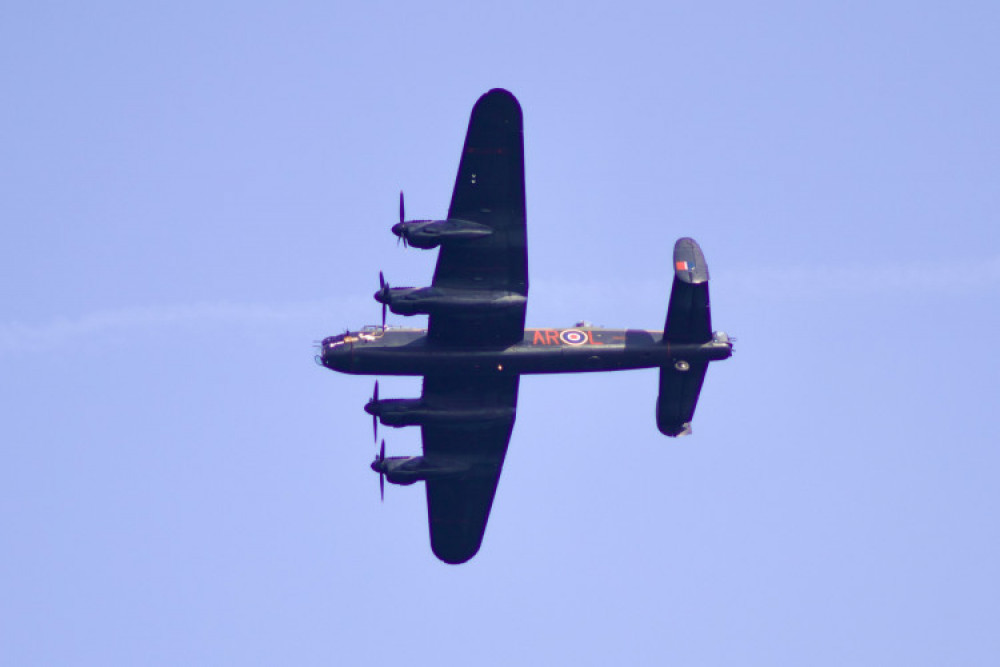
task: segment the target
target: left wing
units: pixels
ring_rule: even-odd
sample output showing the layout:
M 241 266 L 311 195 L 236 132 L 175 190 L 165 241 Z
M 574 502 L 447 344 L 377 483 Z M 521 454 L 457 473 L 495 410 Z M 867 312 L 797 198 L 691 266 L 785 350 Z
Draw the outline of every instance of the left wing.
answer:
M 488 237 L 441 245 L 432 284 L 435 287 L 527 297 L 528 291 L 524 170 L 523 127 L 520 105 L 512 94 L 502 89 L 494 89 L 481 96 L 472 111 L 448 215 L 449 219 L 471 221 L 488 227 L 492 232 Z M 431 315 L 428 327 L 430 341 L 453 345 L 474 346 L 507 346 L 522 339 L 524 327 L 525 307 L 522 299 L 519 305 L 495 310 Z
M 497 411 L 504 416 L 475 423 L 422 425 L 424 458 L 428 460 L 439 459 L 460 461 L 468 466 L 467 472 L 453 476 L 433 477 L 426 480 L 426 486 L 431 545 L 436 556 L 444 562 L 458 564 L 467 561 L 478 552 L 485 530 L 513 426 L 519 380 L 518 375 L 450 376 L 428 376 L 424 378 L 423 400 L 430 405 L 454 409 L 509 408 Z

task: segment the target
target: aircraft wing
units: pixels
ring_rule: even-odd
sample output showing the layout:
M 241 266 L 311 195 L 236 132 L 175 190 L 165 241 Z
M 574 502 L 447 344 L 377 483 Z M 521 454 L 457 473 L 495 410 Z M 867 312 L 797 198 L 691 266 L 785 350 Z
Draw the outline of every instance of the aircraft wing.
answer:
M 467 466 L 466 471 L 459 475 L 426 479 L 426 487 L 431 545 L 436 556 L 444 562 L 455 564 L 467 561 L 478 552 L 485 530 L 513 426 L 519 380 L 519 376 L 499 376 L 425 376 L 423 396 L 426 403 L 458 409 L 509 408 L 502 417 L 472 423 L 423 425 L 422 430 L 424 458 L 459 461 Z
M 448 215 L 449 219 L 467 220 L 488 226 L 493 232 L 490 236 L 441 246 L 432 283 L 434 287 L 506 292 L 527 297 L 528 287 L 526 240 L 526 221 L 522 114 L 517 100 L 507 90 L 495 89 L 481 96 L 472 111 Z M 507 346 L 522 339 L 524 327 L 525 306 L 497 310 L 431 315 L 429 322 L 430 341 L 453 345 L 478 346 Z

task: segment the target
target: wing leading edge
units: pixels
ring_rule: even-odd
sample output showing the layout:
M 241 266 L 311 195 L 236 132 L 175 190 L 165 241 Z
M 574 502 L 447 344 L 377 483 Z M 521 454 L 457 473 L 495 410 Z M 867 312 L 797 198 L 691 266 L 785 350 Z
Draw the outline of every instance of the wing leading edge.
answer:
M 492 232 L 489 236 L 441 246 L 432 283 L 434 287 L 513 295 L 526 297 L 528 290 L 524 169 L 523 124 L 520 106 L 512 94 L 502 89 L 494 89 L 481 96 L 472 111 L 448 214 L 449 219 L 466 220 L 487 226 Z M 429 319 L 429 338 L 436 343 L 467 346 L 505 346 L 521 340 L 524 328 L 525 305 L 523 299 L 516 304 L 491 310 L 462 313 L 434 314 Z

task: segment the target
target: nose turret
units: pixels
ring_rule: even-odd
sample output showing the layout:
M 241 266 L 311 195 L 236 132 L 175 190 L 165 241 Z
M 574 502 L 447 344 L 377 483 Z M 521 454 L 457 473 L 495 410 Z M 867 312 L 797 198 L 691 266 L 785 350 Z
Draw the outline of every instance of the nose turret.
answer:
M 349 367 L 351 352 L 351 343 L 345 340 L 347 336 L 343 335 L 341 336 L 332 336 L 323 340 L 319 358 L 322 365 L 328 368 L 336 370 L 345 370 Z

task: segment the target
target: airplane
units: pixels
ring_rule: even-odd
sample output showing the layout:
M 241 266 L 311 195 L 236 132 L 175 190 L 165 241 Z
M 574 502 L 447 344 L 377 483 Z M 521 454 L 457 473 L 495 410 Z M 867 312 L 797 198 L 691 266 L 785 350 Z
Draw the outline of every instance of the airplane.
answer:
M 374 393 L 363 409 L 372 416 L 376 443 L 378 424 L 393 427 L 420 426 L 424 455 L 386 457 L 384 440 L 371 468 L 378 473 L 383 501 L 385 480 L 400 486 L 425 481 L 432 553 L 447 564 L 462 564 L 479 552 L 515 419 L 519 382 L 521 375 L 659 368 L 660 378 L 655 421 L 660 432 L 670 437 L 687 436 L 709 363 L 731 357 L 734 343 L 727 334 L 711 330 L 707 264 L 699 245 L 691 238 L 680 238 L 673 247 L 673 281 L 664 330 L 608 329 L 581 322 L 570 328 L 524 329 L 528 286 L 522 111 L 516 98 L 506 90 L 494 89 L 481 96 L 472 111 L 446 220 L 406 220 L 403 197 L 400 192 L 400 221 L 390 229 L 407 247 L 439 250 L 431 287 L 391 287 L 381 273 L 375 300 L 382 304 L 382 323 L 324 338 L 316 362 L 329 369 L 349 374 L 423 376 L 422 396 L 414 399 L 380 399 L 376 378 Z M 402 316 L 429 315 L 427 330 L 385 326 L 386 310 Z

